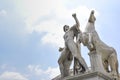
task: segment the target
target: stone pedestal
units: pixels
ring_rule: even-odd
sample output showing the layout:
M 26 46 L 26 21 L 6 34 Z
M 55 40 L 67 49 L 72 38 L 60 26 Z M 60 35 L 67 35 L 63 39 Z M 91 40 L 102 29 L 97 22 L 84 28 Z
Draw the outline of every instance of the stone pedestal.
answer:
M 114 80 L 112 78 L 105 74 L 100 72 L 93 72 L 89 73 L 86 73 L 81 75 L 69 76 L 63 79 L 64 80 Z
M 96 51 L 93 51 L 89 53 L 91 66 L 91 69 L 93 72 L 98 71 L 99 72 L 106 73 L 105 69 L 104 68 L 102 63 L 102 59 L 100 54 L 96 53 Z

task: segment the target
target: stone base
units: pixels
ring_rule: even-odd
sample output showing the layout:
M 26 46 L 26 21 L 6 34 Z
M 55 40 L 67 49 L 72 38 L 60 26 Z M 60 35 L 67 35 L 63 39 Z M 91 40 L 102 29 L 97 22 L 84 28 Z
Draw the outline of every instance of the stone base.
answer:
M 93 72 L 89 73 L 86 73 L 81 75 L 69 76 L 64 78 L 63 80 L 113 80 L 111 77 L 103 73 L 99 72 Z

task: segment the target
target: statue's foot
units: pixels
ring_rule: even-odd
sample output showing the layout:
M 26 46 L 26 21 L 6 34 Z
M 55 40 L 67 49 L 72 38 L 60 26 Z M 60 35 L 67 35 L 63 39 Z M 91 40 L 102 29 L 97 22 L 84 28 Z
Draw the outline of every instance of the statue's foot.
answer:
M 88 69 L 86 69 L 85 73 L 89 73 L 91 71 Z
M 91 49 L 93 48 L 93 44 L 90 42 L 89 41 L 89 45 Z

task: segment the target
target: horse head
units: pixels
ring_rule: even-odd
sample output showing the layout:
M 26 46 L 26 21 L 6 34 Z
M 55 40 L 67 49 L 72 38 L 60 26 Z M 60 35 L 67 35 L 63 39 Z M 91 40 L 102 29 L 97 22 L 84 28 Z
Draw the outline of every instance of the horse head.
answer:
M 93 23 L 97 20 L 96 19 L 94 15 L 94 10 L 92 10 L 90 14 L 90 16 L 88 20 L 88 22 Z

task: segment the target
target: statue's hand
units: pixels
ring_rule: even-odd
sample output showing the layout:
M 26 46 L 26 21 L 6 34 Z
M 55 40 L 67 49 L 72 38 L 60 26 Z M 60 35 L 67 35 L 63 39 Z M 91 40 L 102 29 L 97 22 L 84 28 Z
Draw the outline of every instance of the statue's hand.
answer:
M 73 13 L 72 16 L 75 17 L 76 17 L 76 13 Z
M 88 43 L 91 49 L 92 48 L 94 47 L 92 43 L 90 42 L 88 42 Z
M 59 47 L 59 52 L 61 52 L 64 48 Z

